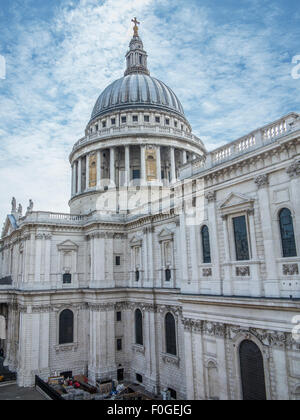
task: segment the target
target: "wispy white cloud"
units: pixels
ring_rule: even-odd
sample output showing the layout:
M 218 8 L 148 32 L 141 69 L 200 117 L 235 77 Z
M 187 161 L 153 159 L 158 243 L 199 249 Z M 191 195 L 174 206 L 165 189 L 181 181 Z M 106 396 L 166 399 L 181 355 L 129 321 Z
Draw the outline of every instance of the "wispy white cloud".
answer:
M 7 214 L 12 194 L 25 204 L 32 197 L 41 210 L 68 211 L 67 201 L 70 195 L 70 172 L 68 156 L 75 141 L 82 136 L 97 97 L 110 82 L 122 76 L 125 63 L 124 57 L 132 32 L 130 21 L 134 15 L 142 19 L 141 33 L 149 58 L 149 65 L 152 75 L 161 79 L 173 89 L 181 100 L 196 134 L 204 140 L 209 148 L 216 147 L 276 118 L 294 108 L 299 98 L 300 82 L 291 78 L 291 58 L 300 52 L 296 50 L 295 35 L 279 27 L 281 7 L 274 7 L 267 14 L 265 7 L 257 8 L 252 0 L 250 9 L 230 10 L 223 9 L 215 10 L 210 2 L 167 0 L 63 0 L 59 6 L 52 7 L 51 18 L 35 15 L 30 18 L 30 0 L 24 2 L 14 1 L 10 11 L 13 26 L 4 29 L 3 38 L 7 62 L 7 79 L 0 81 L 0 197 L 0 218 Z M 229 20 L 235 15 L 235 25 Z

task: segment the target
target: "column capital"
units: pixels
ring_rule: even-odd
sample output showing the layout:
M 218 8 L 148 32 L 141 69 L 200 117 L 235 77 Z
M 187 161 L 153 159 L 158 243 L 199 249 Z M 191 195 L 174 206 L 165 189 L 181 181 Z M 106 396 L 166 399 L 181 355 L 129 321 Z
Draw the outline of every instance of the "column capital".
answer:
M 205 193 L 205 197 L 208 201 L 209 202 L 215 202 L 216 200 L 216 191 L 209 191 Z
M 294 162 L 286 169 L 286 173 L 288 174 L 290 178 L 295 178 L 300 176 L 300 159 Z
M 258 175 L 254 180 L 255 183 L 259 189 L 262 188 L 267 187 L 269 184 L 269 175 L 267 174 L 261 174 L 263 175 Z

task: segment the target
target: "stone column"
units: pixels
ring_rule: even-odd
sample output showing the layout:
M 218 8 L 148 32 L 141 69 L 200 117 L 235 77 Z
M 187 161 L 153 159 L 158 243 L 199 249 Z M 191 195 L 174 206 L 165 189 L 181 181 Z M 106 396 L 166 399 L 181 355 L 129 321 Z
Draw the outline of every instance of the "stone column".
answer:
M 188 152 L 184 151 L 182 153 L 182 159 L 183 165 L 187 163 L 187 153 Z
M 114 148 L 110 148 L 110 183 L 113 188 L 115 185 L 115 150 Z
M 161 183 L 162 179 L 161 181 L 161 171 L 162 173 L 161 168 L 161 147 L 159 146 L 157 146 L 157 165 L 156 170 L 157 168 L 157 182 Z
M 45 283 L 48 283 L 50 289 L 50 282 L 51 258 L 51 243 L 52 235 L 50 234 L 46 234 L 45 237 L 45 280 L 44 278 Z
M 279 283 L 278 278 L 276 257 L 274 245 L 274 240 L 272 222 L 272 217 L 270 209 L 270 204 L 268 186 L 269 183 L 267 174 L 256 176 L 254 181 L 258 188 L 258 195 L 262 229 L 264 245 L 265 260 L 267 275 L 266 274 L 265 291 L 266 297 L 279 297 Z
M 233 294 L 232 279 L 230 261 L 230 248 L 228 232 L 228 219 L 227 215 L 223 215 L 225 216 L 222 216 L 223 224 L 224 245 L 225 257 L 224 274 L 223 293 L 226 296 L 232 296 Z
M 89 177 L 90 173 L 89 168 L 90 156 L 88 153 L 86 156 L 86 183 L 85 190 L 88 190 L 89 188 Z
M 227 377 L 226 359 L 226 355 L 225 336 L 221 335 L 216 337 L 217 357 L 218 365 L 219 385 L 219 389 L 220 395 L 219 393 L 220 400 L 228 400 L 229 398 L 229 393 Z
M 260 267 L 258 263 L 256 264 L 251 265 L 251 296 L 258 297 L 262 296 L 262 286 L 260 278 Z M 250 235 L 251 253 L 252 258 L 254 261 L 258 261 L 257 245 L 256 238 L 255 230 L 254 213 L 254 209 L 248 211 L 248 215 Z
M 76 163 L 74 162 L 72 166 L 72 185 L 71 194 L 73 197 L 76 193 Z
M 186 230 L 186 222 L 185 215 L 183 212 L 180 216 L 180 226 L 179 230 L 180 244 L 180 251 L 179 257 L 181 262 L 182 276 L 181 281 L 181 285 L 184 289 L 188 289 L 189 280 L 188 265 L 187 247 Z
M 41 234 L 37 234 L 35 238 L 35 265 L 34 280 L 35 282 L 39 282 L 41 281 L 40 276 L 41 278 L 41 261 L 42 249 L 42 245 L 43 235 Z
M 300 210 L 299 212 L 300 206 L 300 161 L 296 161 L 286 169 L 291 181 L 290 183 L 291 189 L 291 200 L 293 205 L 294 213 L 294 231 L 296 243 L 298 250 L 300 250 Z
M 210 191 L 205 194 L 205 198 L 207 199 L 208 203 L 208 209 L 209 229 L 210 239 L 211 253 L 213 268 L 213 278 L 215 283 L 216 284 L 212 285 L 214 294 L 222 294 L 223 292 L 221 276 L 220 271 L 220 261 L 219 248 L 218 225 L 217 215 L 216 200 L 216 191 Z
M 97 188 L 100 188 L 101 180 L 101 168 L 102 164 L 101 159 L 102 155 L 100 150 L 98 150 L 97 153 Z
M 197 228 L 198 226 L 193 225 L 188 227 L 188 229 L 190 240 L 190 249 L 192 268 L 192 277 L 191 282 L 192 284 L 190 288 L 190 292 L 199 293 L 200 287 L 199 271 L 198 262 L 199 260 L 197 246 Z
M 125 186 L 129 186 L 130 184 L 131 179 L 130 164 L 130 146 L 128 145 L 126 146 L 125 147 L 125 173 L 126 175 Z
M 77 176 L 78 181 L 76 182 L 78 182 L 77 189 L 77 193 L 81 193 L 82 189 L 82 162 L 80 157 L 78 160 L 78 171 Z
M 272 372 L 275 374 L 277 386 L 277 400 L 290 400 L 289 394 L 288 377 L 288 370 L 286 356 L 286 349 L 284 348 L 276 347 L 272 349 L 275 369 L 275 372 Z
M 146 227 L 143 231 L 143 248 L 142 246 L 143 254 L 143 275 L 142 282 L 138 284 L 142 287 L 146 284 L 144 283 L 149 280 L 148 265 L 148 257 L 149 259 L 148 250 L 148 233 L 147 235 L 148 230 Z
M 148 259 L 149 269 L 149 279 L 148 279 L 151 283 L 151 287 L 154 287 L 154 270 L 153 263 L 154 265 L 153 256 L 153 227 L 150 227 L 148 230 L 148 253 L 149 261 Z
M 145 150 L 145 146 L 143 145 L 142 144 L 140 149 L 141 153 L 141 183 L 143 186 L 146 182 L 146 173 Z
M 171 173 L 171 183 L 175 183 L 176 181 L 176 172 L 175 155 L 175 151 L 174 147 L 170 147 L 170 155 Z
M 189 400 L 194 400 L 195 398 L 194 381 L 194 374 L 195 374 L 193 366 L 193 355 L 192 336 L 193 332 L 192 331 L 192 327 L 188 325 L 184 325 L 184 336 L 185 352 L 185 356 L 186 378 L 187 378 L 186 385 L 186 399 Z

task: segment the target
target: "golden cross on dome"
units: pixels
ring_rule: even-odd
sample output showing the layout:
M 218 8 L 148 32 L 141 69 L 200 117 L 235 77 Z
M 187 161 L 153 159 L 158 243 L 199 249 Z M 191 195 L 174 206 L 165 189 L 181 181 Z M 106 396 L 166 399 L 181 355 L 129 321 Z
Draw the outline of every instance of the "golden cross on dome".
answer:
M 140 25 L 140 22 L 138 22 L 136 16 L 133 20 L 132 18 L 132 22 L 135 24 L 133 30 L 134 28 L 134 36 L 138 36 L 138 26 L 136 25 Z

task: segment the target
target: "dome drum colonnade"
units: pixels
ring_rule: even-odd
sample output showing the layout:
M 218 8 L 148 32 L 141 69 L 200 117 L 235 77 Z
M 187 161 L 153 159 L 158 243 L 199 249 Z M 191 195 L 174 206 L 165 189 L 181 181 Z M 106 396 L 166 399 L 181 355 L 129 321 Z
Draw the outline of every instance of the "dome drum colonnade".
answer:
M 127 63 L 127 69 L 124 77 L 114 82 L 105 89 L 99 97 L 96 103 L 89 123 L 86 130 L 85 138 L 76 143 L 70 158 L 72 169 L 72 200 L 83 193 L 91 191 L 100 191 L 108 187 L 126 187 L 140 185 L 149 185 L 166 186 L 177 181 L 179 167 L 191 160 L 204 155 L 206 151 L 202 141 L 191 134 L 191 127 L 185 117 L 182 106 L 173 91 L 162 82 L 150 76 L 147 66 L 147 54 L 144 50 L 142 42 L 135 27 L 134 36 L 130 43 L 130 49 L 126 55 Z

